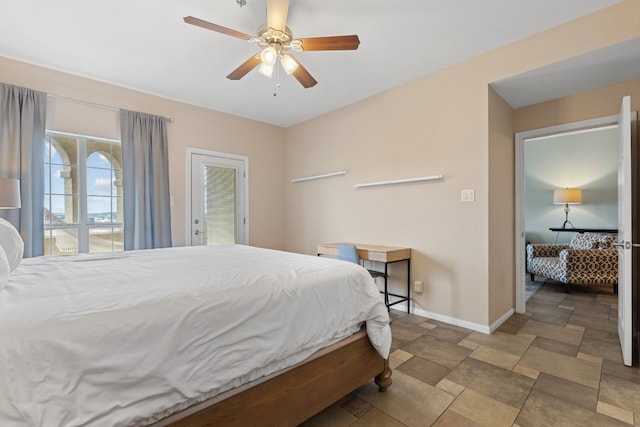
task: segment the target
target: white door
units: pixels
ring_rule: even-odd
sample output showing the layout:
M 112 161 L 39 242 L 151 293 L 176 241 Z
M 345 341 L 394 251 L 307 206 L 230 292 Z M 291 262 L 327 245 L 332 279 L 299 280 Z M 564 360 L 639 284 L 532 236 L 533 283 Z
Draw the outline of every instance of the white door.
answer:
M 214 155 L 190 152 L 190 190 L 191 206 L 190 223 L 191 245 L 246 244 L 248 240 L 246 218 L 246 158 L 221 154 Z
M 632 247 L 632 198 L 631 143 L 631 123 L 630 96 L 623 97 L 618 123 L 619 140 L 618 144 L 618 242 L 619 263 L 618 298 L 618 332 L 622 350 L 624 365 L 632 366 L 632 338 L 633 334 L 632 327 Z

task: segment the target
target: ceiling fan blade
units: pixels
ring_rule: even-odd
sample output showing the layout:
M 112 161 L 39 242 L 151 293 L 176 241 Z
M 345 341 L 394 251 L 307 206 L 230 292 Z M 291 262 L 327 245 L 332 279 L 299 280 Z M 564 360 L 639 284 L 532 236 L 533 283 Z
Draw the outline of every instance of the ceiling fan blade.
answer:
M 186 23 L 217 32 L 244 40 L 248 40 L 252 37 L 250 35 L 215 24 L 192 16 L 188 16 L 183 18 L 185 23 Z
M 333 36 L 323 37 L 303 38 L 299 39 L 303 51 L 339 50 L 356 50 L 360 43 L 360 41 L 357 35 L 347 35 L 343 36 Z
M 315 86 L 317 82 L 306 69 L 301 65 L 303 64 L 298 63 L 298 67 L 292 74 L 300 83 L 303 87 L 308 88 Z
M 285 31 L 288 12 L 289 4 L 289 0 L 267 0 L 267 27 L 282 31 Z
M 245 76 L 248 73 L 253 70 L 256 66 L 260 64 L 261 60 L 260 59 L 260 54 L 251 57 L 237 68 L 228 75 L 227 74 L 227 78 L 231 80 L 238 80 Z

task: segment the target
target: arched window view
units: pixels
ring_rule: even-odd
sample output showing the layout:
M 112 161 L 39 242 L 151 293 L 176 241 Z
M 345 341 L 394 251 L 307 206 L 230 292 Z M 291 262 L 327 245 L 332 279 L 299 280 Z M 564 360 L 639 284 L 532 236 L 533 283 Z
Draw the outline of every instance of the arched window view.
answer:
M 48 132 L 46 136 L 44 162 L 45 169 L 44 200 L 45 255 L 54 256 L 90 252 L 89 253 L 123 251 L 123 202 L 121 146 L 119 141 Z

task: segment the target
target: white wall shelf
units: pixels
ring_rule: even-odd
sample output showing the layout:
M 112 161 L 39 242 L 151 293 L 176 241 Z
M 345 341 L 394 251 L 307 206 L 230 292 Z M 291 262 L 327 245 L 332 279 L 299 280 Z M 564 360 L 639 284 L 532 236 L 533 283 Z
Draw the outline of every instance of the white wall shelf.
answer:
M 312 176 L 296 178 L 292 179 L 291 182 L 294 183 L 302 182 L 312 180 L 321 179 L 336 176 L 344 175 L 348 172 L 345 170 L 341 171 L 339 171 L 335 172 Z
M 445 177 L 442 175 L 432 175 L 434 176 L 429 176 L 413 178 L 395 180 L 385 181 L 373 182 L 358 184 L 353 185 L 356 188 L 362 188 L 379 186 L 394 185 L 412 183 L 426 182 L 429 181 L 441 180 Z

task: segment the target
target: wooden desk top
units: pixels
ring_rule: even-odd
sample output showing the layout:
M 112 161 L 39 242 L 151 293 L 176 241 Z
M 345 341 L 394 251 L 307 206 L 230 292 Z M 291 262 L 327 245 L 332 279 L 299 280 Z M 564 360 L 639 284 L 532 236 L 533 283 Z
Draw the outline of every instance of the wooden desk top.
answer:
M 318 244 L 317 249 L 318 254 L 323 255 L 338 256 L 338 244 L 346 244 L 355 245 L 358 251 L 358 255 L 361 259 L 382 262 L 393 262 L 411 259 L 411 248 L 396 247 L 377 245 L 354 243 L 329 243 L 327 244 Z

